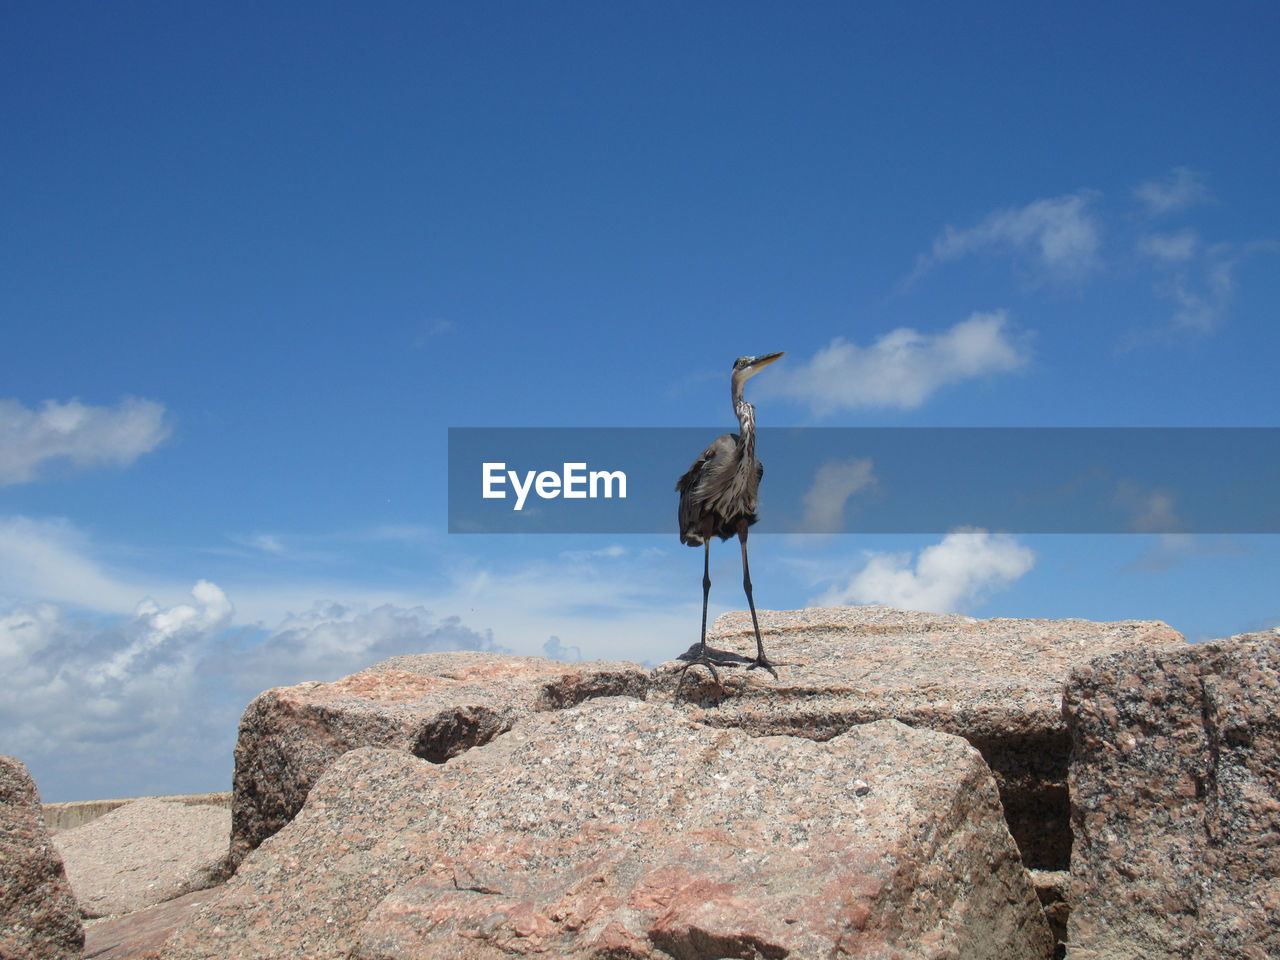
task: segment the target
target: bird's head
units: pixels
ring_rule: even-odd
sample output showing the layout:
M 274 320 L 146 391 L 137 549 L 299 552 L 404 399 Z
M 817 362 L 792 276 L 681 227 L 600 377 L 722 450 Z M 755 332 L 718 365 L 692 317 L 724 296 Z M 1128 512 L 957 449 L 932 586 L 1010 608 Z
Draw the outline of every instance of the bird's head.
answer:
M 734 362 L 732 376 L 734 386 L 738 387 L 751 377 L 784 355 L 782 351 L 760 355 L 740 357 Z

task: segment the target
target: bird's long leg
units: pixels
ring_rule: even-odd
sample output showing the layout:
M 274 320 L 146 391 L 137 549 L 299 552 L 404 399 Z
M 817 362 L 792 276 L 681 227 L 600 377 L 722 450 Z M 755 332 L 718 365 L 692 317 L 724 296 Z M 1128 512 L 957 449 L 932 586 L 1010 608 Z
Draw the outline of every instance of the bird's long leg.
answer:
M 700 643 L 698 651 L 699 657 L 705 657 L 706 645 L 706 635 L 709 593 L 711 582 L 709 575 L 709 558 L 710 538 L 704 540 L 704 573 L 702 581 L 703 591 L 703 598 Z
M 704 560 L 702 622 L 700 640 L 695 657 L 691 658 L 682 669 L 680 679 L 677 684 L 675 696 L 679 698 L 679 692 L 689 668 L 695 664 L 700 664 L 707 667 L 719 687 L 720 679 L 713 663 L 706 655 L 706 632 L 709 594 L 711 583 L 709 572 L 709 551 L 714 519 L 708 518 L 703 524 Z
M 748 527 L 746 520 L 740 520 L 738 526 L 738 535 L 741 547 L 743 574 L 743 585 L 749 604 L 757 645 L 757 657 L 746 669 L 752 669 L 759 667 L 766 670 L 776 678 L 777 674 L 768 660 L 765 653 L 753 598 L 752 585 L 749 572 L 747 545 Z

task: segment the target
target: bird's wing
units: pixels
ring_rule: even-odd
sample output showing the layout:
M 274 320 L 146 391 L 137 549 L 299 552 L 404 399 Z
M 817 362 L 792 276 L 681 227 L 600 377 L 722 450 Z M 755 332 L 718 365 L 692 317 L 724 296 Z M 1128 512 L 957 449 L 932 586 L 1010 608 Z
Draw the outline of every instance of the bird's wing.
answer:
M 677 480 L 675 489 L 683 494 L 694 489 L 699 481 L 715 464 L 718 458 L 723 458 L 737 450 L 738 437 L 736 434 L 724 434 L 712 441 L 693 463 L 689 470 Z
M 687 472 L 677 481 L 676 489 L 680 494 L 678 518 L 682 542 L 701 543 L 700 537 L 685 538 L 697 530 L 707 503 L 706 491 L 700 489 L 703 481 L 719 472 L 719 468 L 731 460 L 738 447 L 738 436 L 734 434 L 725 434 L 716 438 L 693 463 Z

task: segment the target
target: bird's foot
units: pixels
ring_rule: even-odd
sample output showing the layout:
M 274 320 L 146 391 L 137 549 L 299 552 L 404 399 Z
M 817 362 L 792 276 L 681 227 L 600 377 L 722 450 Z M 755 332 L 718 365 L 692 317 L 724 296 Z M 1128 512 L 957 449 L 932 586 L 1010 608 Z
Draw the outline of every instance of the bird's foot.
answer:
M 678 704 L 682 687 L 690 668 L 696 665 L 705 666 L 710 673 L 717 687 L 723 691 L 723 685 L 713 662 L 703 654 L 689 660 L 680 670 L 680 675 L 673 698 Z
M 759 668 L 765 670 L 776 679 L 778 678 L 774 665 L 764 656 L 760 655 L 747 666 L 747 670 Z

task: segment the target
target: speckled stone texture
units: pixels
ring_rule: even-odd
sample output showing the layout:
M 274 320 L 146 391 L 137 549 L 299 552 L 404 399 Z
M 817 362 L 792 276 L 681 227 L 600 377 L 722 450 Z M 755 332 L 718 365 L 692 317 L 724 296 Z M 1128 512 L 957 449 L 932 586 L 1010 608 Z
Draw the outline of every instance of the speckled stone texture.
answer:
M 38 791 L 23 762 L 0 754 L 0 958 L 7 960 L 63 960 L 82 957 L 84 935 L 79 910 L 44 821 Z
M 692 717 L 715 726 L 744 728 L 758 734 L 790 734 L 825 740 L 861 723 L 886 718 L 962 736 L 978 749 L 995 772 L 1009 825 L 1029 868 L 1067 870 L 1071 843 L 1067 789 L 1069 738 L 1061 714 L 1062 691 L 1073 667 L 1103 654 L 1127 650 L 1184 648 L 1184 637 L 1159 621 L 1094 622 L 1083 620 L 981 619 L 868 606 L 759 612 L 767 653 L 777 666 L 778 677 L 736 666 L 719 669 L 725 689 L 719 692 L 703 667 L 690 670 L 681 694 Z M 755 643 L 749 612 L 721 615 L 708 635 L 712 648 L 753 658 Z M 660 664 L 650 698 L 672 702 L 681 662 Z
M 93 918 L 127 914 L 209 886 L 221 878 L 220 865 L 227 852 L 230 828 L 230 811 L 222 807 L 191 805 L 143 798 L 124 805 L 84 825 L 57 834 L 54 839 L 84 917 Z
M 493 741 L 436 766 L 397 751 L 359 749 L 333 762 L 294 821 L 251 854 L 215 900 L 165 947 L 165 960 L 479 958 L 525 955 L 561 958 L 805 958 L 855 956 L 869 960 L 1048 958 L 1053 941 L 1003 818 L 990 769 L 964 740 L 887 721 L 860 727 L 824 743 L 793 737 L 760 737 L 698 725 L 669 705 L 613 697 L 528 717 Z
M 200 890 L 127 915 L 92 921 L 86 924 L 85 960 L 157 960 L 165 942 L 175 930 L 189 922 L 202 906 L 217 895 L 215 890 Z
M 1074 743 L 1071 770 L 1072 820 L 1077 839 L 1071 860 L 1069 960 L 1138 960 L 1280 957 L 1280 681 L 1280 633 L 1243 635 L 1174 651 L 1107 656 L 1077 670 L 1067 691 L 1065 711 Z
M 303 804 L 310 789 L 331 762 L 349 750 L 365 745 L 402 750 L 438 763 L 507 731 L 517 719 L 532 713 L 568 707 L 594 697 L 624 695 L 643 697 L 650 682 L 650 671 L 634 663 L 601 661 L 571 664 L 546 659 L 473 652 L 448 652 L 391 658 L 357 674 L 330 683 L 310 682 L 265 691 L 248 706 L 241 720 L 235 755 L 231 847 L 228 865 L 232 870 L 247 853 L 290 821 Z

